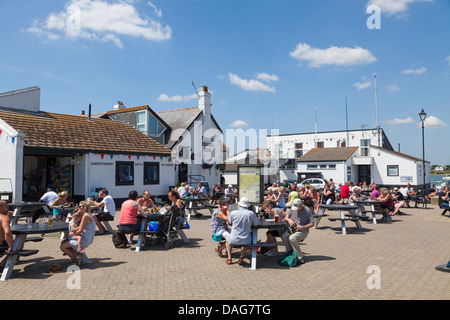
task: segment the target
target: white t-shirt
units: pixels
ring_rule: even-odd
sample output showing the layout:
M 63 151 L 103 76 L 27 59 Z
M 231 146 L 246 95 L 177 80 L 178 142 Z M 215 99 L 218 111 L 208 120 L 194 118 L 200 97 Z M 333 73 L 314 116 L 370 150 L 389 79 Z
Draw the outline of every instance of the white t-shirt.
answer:
M 44 201 L 49 207 L 58 197 L 58 195 L 53 191 L 48 191 L 50 192 L 46 192 L 40 199 L 40 201 Z
M 113 198 L 109 195 L 108 195 L 100 202 L 103 203 L 104 203 L 104 212 L 108 212 L 111 216 L 114 216 L 116 209 L 115 204 Z

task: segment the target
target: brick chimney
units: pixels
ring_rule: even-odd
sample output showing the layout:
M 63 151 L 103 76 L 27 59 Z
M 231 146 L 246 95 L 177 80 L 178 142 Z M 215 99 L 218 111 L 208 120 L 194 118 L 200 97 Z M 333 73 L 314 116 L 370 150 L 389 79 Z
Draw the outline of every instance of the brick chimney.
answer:
M 126 108 L 123 103 L 124 102 L 118 101 L 117 100 L 117 104 L 114 106 L 114 110 L 117 110 Z

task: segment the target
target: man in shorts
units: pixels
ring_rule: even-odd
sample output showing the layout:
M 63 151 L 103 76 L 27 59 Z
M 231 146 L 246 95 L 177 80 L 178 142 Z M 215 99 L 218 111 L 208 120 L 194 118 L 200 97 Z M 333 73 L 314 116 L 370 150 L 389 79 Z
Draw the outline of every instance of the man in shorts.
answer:
M 116 209 L 114 201 L 112 197 L 108 193 L 108 189 L 102 189 L 99 193 L 99 197 L 102 198 L 102 202 L 95 202 L 92 204 L 96 207 L 102 208 L 103 210 L 95 216 L 96 220 L 96 224 L 99 229 L 100 234 L 107 232 L 106 227 L 100 222 L 105 221 L 114 221 L 114 216 Z

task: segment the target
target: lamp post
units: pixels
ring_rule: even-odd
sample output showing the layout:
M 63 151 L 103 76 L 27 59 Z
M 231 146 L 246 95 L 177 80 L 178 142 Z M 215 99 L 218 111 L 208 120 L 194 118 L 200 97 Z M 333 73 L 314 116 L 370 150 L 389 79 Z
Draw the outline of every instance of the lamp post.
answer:
M 422 158 L 423 166 L 423 181 L 425 190 L 425 194 L 426 196 L 427 186 L 426 188 L 425 178 L 426 174 L 425 169 L 425 152 L 424 133 L 424 125 L 425 119 L 427 115 L 424 111 L 423 107 L 422 110 L 419 114 L 422 124 L 422 138 L 423 156 L 423 160 Z

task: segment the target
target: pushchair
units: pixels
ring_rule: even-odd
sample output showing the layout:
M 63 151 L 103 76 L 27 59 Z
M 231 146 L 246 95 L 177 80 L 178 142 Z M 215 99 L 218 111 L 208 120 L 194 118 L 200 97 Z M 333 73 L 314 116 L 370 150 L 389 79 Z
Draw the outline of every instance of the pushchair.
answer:
M 165 249 L 180 246 L 183 242 L 178 232 L 177 231 L 177 227 L 180 223 L 180 211 L 177 206 L 175 210 L 173 208 L 165 213 L 162 222 L 160 222 L 157 231 L 147 231 L 146 233 L 148 237 L 149 244 L 152 245 L 159 243 L 163 243 Z

